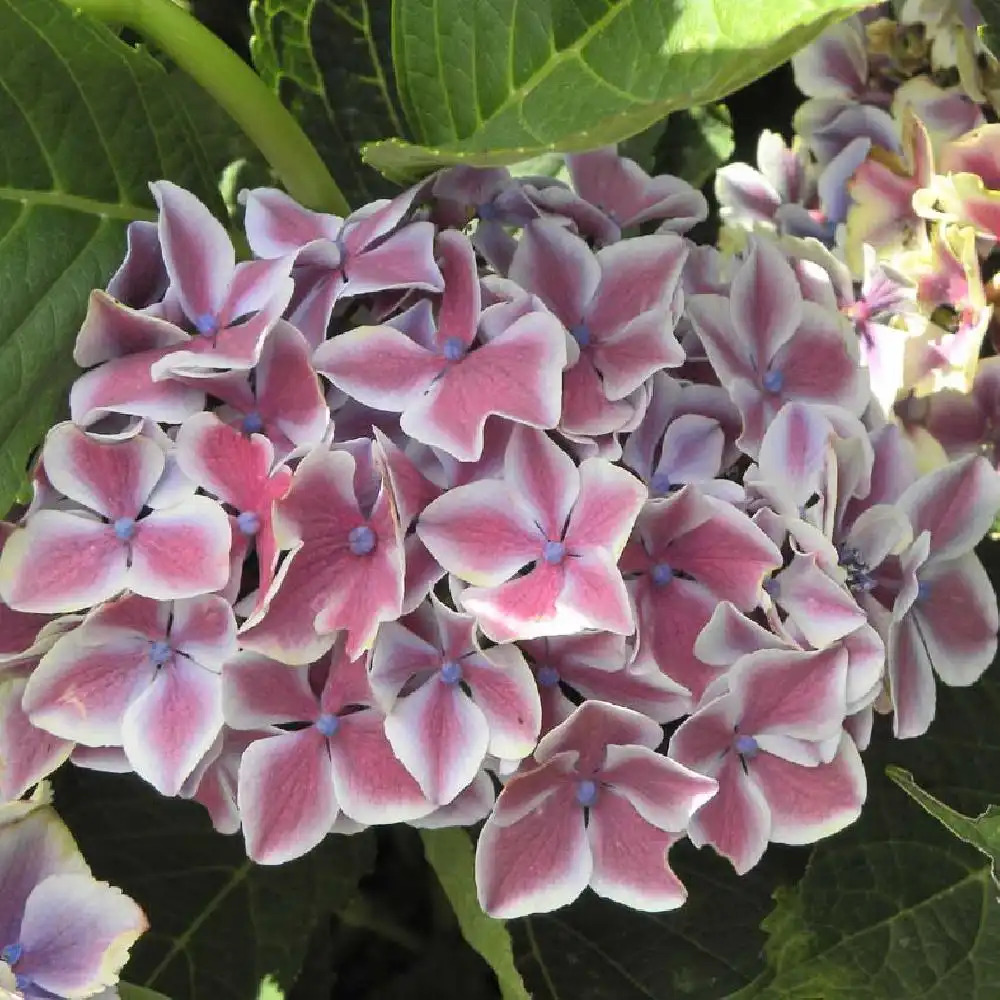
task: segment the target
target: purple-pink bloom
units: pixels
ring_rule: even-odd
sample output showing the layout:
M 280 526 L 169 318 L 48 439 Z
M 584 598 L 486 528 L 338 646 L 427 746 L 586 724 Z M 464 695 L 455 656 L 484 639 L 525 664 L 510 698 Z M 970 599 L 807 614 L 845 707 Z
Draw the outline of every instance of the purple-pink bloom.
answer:
M 166 604 L 132 595 L 97 608 L 82 624 L 57 641 L 30 676 L 22 704 L 32 723 L 60 737 L 91 747 L 121 746 L 132 768 L 164 795 L 175 795 L 215 740 L 222 726 L 220 671 L 224 662 L 236 652 L 236 623 L 229 604 L 214 594 Z
M 239 770 L 237 800 L 249 857 L 260 864 L 280 864 L 308 852 L 329 832 L 340 814 L 361 825 L 403 822 L 429 813 L 433 807 L 393 752 L 384 730 L 384 715 L 377 706 L 367 679 L 364 659 L 347 660 L 341 643 L 315 667 L 291 667 L 252 653 L 242 653 L 227 664 L 223 674 L 225 718 L 229 726 L 240 729 L 293 725 L 300 726 L 252 741 L 245 750 Z
M 554 910 L 575 900 L 588 885 L 601 896 L 644 911 L 671 910 L 683 904 L 687 892 L 666 861 L 667 850 L 680 838 L 693 813 L 715 794 L 716 782 L 691 771 L 656 750 L 663 738 L 659 725 L 644 715 L 603 702 L 587 701 L 539 742 L 532 764 L 509 779 L 481 833 L 476 851 L 476 881 L 480 904 L 489 915 L 505 919 Z
M 866 795 L 865 773 L 855 744 L 841 728 L 844 721 L 847 655 L 843 649 L 812 652 L 766 649 L 741 657 L 728 672 L 721 689 L 679 727 L 670 740 L 670 754 L 686 766 L 718 779 L 718 795 L 695 814 L 687 830 L 695 845 L 711 844 L 742 875 L 759 862 L 768 842 L 807 844 L 838 831 L 857 818 Z
M 418 518 L 417 533 L 433 556 L 446 569 L 474 586 L 462 591 L 461 604 L 477 617 L 484 633 L 499 642 L 549 635 L 571 634 L 587 628 L 599 628 L 628 636 L 634 629 L 633 617 L 617 560 L 647 494 L 635 476 L 601 458 L 588 458 L 579 466 L 541 431 L 518 427 L 512 434 L 505 459 L 503 480 L 482 480 L 455 488 L 431 503 Z
M 385 731 L 396 756 L 413 775 L 428 798 L 437 805 L 448 804 L 471 783 L 487 754 L 506 760 L 520 760 L 532 752 L 539 734 L 542 710 L 532 675 L 519 650 L 514 645 L 497 645 L 484 652 L 477 639 L 475 618 L 450 610 L 433 597 L 402 622 L 388 622 L 381 627 L 370 657 L 370 682 L 376 697 L 387 710 Z
M 15 802 L 0 807 L 0 967 L 0 990 L 28 1000 L 92 997 L 116 985 L 130 948 L 149 925 L 141 909 L 118 889 L 95 879 L 76 847 L 70 833 L 50 806 L 34 802 Z
M 222 588 L 229 574 L 230 526 L 222 506 L 207 497 L 189 495 L 178 501 L 172 490 L 165 493 L 166 506 L 159 506 L 155 492 L 168 467 L 165 453 L 158 443 L 144 435 L 102 440 L 91 436 L 68 422 L 50 430 L 42 454 L 48 481 L 73 504 L 36 510 L 27 517 L 25 525 L 7 538 L 0 561 L 0 595 L 15 610 L 33 612 L 60 612 L 80 610 L 111 598 L 125 589 L 158 600 L 192 597 Z
M 431 345 L 420 344 L 392 326 L 361 327 L 336 336 L 318 349 L 314 358 L 317 370 L 350 396 L 373 408 L 401 413 L 401 430 L 420 442 L 440 448 L 462 461 L 473 461 L 481 457 L 485 421 L 491 414 L 540 428 L 553 428 L 559 420 L 561 400 L 560 381 L 566 361 L 566 333 L 552 316 L 542 311 L 527 311 L 494 336 L 479 337 L 481 298 L 474 251 L 466 236 L 450 230 L 439 235 L 438 244 L 446 284 Z

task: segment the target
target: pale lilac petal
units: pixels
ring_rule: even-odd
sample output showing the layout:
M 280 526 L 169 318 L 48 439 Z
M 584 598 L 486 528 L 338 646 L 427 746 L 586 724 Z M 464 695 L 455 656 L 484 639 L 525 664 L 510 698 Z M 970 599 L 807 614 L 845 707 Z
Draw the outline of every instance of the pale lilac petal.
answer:
M 530 514 L 514 501 L 503 485 L 494 480 L 484 480 L 452 489 L 427 506 L 417 521 L 417 533 L 433 557 L 447 570 L 476 585 L 493 586 L 500 584 L 540 554 L 544 541 Z
M 242 821 L 248 856 L 259 864 L 281 864 L 305 854 L 319 843 L 329 831 L 338 813 L 326 740 L 315 727 L 254 741 L 243 754 L 238 780 L 238 806 Z
M 793 56 L 792 61 L 796 86 L 809 97 L 858 99 L 866 90 L 869 70 L 862 29 L 858 19 L 850 18 L 826 29 L 811 43 Z
M 907 615 L 890 629 L 887 645 L 887 670 L 890 695 L 894 711 L 893 726 L 894 734 L 899 738 L 904 739 L 922 735 L 930 725 L 936 712 L 936 688 L 931 661 L 913 615 Z
M 132 546 L 132 562 L 128 577 L 129 587 L 137 593 L 159 600 L 191 597 L 219 590 L 226 585 L 229 574 L 229 557 L 231 530 L 229 519 L 220 505 L 207 497 L 195 496 L 170 508 L 155 511 L 138 522 Z
M 251 652 L 241 652 L 225 664 L 222 674 L 222 707 L 226 724 L 236 729 L 247 730 L 272 724 L 312 721 L 319 715 L 318 699 L 309 686 L 308 668 L 292 667 Z
M 381 714 L 370 711 L 363 711 L 341 716 L 337 731 L 329 742 L 332 776 L 336 796 L 343 814 L 356 821 L 367 825 L 406 822 L 427 815 L 434 806 L 423 794 L 418 784 L 395 755 L 385 733 Z
M 593 871 L 589 886 L 599 895 L 639 911 L 660 912 L 679 908 L 687 898 L 686 889 L 668 865 L 667 851 L 681 836 L 677 833 L 668 833 L 648 823 L 628 800 L 609 789 L 601 792 L 594 808 L 590 811 L 587 834 L 593 858 Z
M 546 538 L 552 540 L 561 540 L 566 521 L 581 489 L 581 477 L 572 458 L 543 432 L 537 429 L 520 426 L 512 430 L 504 461 L 504 480 L 511 492 L 530 515 Z
M 204 316 L 216 317 L 224 302 L 235 265 L 235 252 L 224 227 L 193 194 L 168 181 L 158 181 L 149 185 L 160 209 L 159 234 L 164 260 L 172 285 L 188 318 L 195 322 Z
M 396 756 L 417 781 L 427 798 L 436 804 L 443 805 L 455 798 L 474 778 L 486 754 L 489 741 L 489 728 L 482 711 L 455 685 L 448 684 L 433 676 L 417 690 L 396 702 L 385 721 L 385 733 Z
M 221 680 L 218 675 L 180 657 L 176 657 L 158 671 L 152 683 L 131 703 L 122 720 L 122 744 L 135 771 L 165 795 L 177 795 L 185 780 L 214 742 L 222 727 Z
M 867 794 L 867 784 L 864 768 L 856 746 L 848 733 L 842 733 L 836 755 L 831 762 L 812 767 L 802 767 L 766 753 L 761 753 L 748 764 L 751 781 L 759 787 L 767 801 L 771 816 L 770 839 L 775 842 L 789 844 L 808 844 L 838 832 L 858 818 Z
M 662 439 L 660 460 L 652 475 L 673 485 L 710 480 L 717 475 L 722 467 L 725 444 L 725 431 L 716 419 L 693 413 L 685 413 L 670 422 Z
M 533 811 L 512 825 L 502 826 L 489 818 L 480 834 L 476 852 L 476 880 L 479 903 L 485 912 L 494 918 L 507 919 L 555 910 L 571 902 L 581 894 L 591 879 L 593 866 L 582 807 L 575 802 L 573 785 L 567 784 L 562 790 L 546 799 Z
M 23 975 L 35 986 L 58 996 L 71 997 L 90 996 L 117 983 L 120 970 L 127 960 L 129 950 L 148 925 L 142 910 L 119 889 L 84 874 L 59 874 L 43 880 L 31 893 L 25 906 L 18 942 L 24 950 L 17 964 L 18 975 Z

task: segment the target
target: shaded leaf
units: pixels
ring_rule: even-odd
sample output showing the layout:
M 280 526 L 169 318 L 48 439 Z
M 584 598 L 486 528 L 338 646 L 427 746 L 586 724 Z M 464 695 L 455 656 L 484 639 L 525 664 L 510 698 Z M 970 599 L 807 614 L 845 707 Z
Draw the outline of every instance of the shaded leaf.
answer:
M 396 100 L 390 49 L 390 3 L 386 0 L 254 0 L 250 7 L 254 34 L 251 40 L 251 56 L 256 69 L 298 119 L 353 208 L 392 191 L 393 186 L 360 160 L 360 147 L 365 142 L 389 135 L 407 134 Z
M 145 909 L 152 928 L 134 946 L 123 977 L 178 1000 L 255 1000 L 267 981 L 284 991 L 296 980 L 315 922 L 347 903 L 360 879 L 374 864 L 374 844 L 369 832 L 352 837 L 330 836 L 316 849 L 299 860 L 276 867 L 255 866 L 246 859 L 242 837 L 217 835 L 200 805 L 177 799 L 165 799 L 137 778 L 72 770 L 61 772 L 56 785 L 56 805 L 97 876 L 120 886 Z
M 148 988 L 131 984 L 126 982 L 120 982 L 117 988 L 119 1000 L 170 1000 L 162 994 Z
M 735 148 L 734 135 L 730 114 L 724 104 L 713 104 L 670 115 L 662 136 L 657 143 L 654 155 L 654 169 L 649 172 L 671 174 L 682 178 L 699 189 L 710 179 L 717 169 L 730 159 Z
M 605 901 L 589 892 L 566 909 L 511 922 L 518 963 L 533 1000 L 720 1000 L 751 983 L 765 967 L 761 921 L 772 908 L 772 894 L 776 887 L 794 881 L 802 871 L 808 853 L 799 849 L 771 848 L 762 864 L 741 879 L 728 863 L 707 849 L 697 850 L 686 840 L 671 850 L 671 864 L 688 888 L 689 900 L 677 911 L 659 914 L 642 913 Z
M 515 967 L 511 939 L 504 922 L 489 917 L 482 910 L 477 899 L 474 870 L 474 848 L 465 830 L 460 828 L 420 830 L 427 860 L 434 870 L 449 900 L 466 941 L 485 959 L 497 976 L 503 1000 L 530 1000 L 520 974 Z
M 131 219 L 156 217 L 147 182 L 163 176 L 189 188 L 222 213 L 215 182 L 228 150 L 220 118 L 206 136 L 204 115 L 195 120 L 188 101 L 193 88 L 178 81 L 146 53 L 127 46 L 102 25 L 72 11 L 58 0 L 0 0 L 0 119 L 4 141 L 0 153 L 0 513 L 7 510 L 24 481 L 27 461 L 46 430 L 64 412 L 67 386 L 77 373 L 70 354 L 91 288 L 103 286 L 122 258 L 126 225 Z M 227 134 L 239 134 L 231 122 Z
M 743 0 L 540 0 L 527 4 L 511 0 L 471 3 L 466 0 L 395 0 L 393 23 L 393 53 L 399 94 L 415 143 L 394 139 L 365 147 L 365 159 L 392 179 L 410 179 L 449 163 L 503 164 L 520 161 L 548 150 L 579 151 L 618 141 L 643 130 L 673 111 L 718 100 L 783 62 L 827 26 L 865 5 L 857 0 L 757 0 L 750 9 Z

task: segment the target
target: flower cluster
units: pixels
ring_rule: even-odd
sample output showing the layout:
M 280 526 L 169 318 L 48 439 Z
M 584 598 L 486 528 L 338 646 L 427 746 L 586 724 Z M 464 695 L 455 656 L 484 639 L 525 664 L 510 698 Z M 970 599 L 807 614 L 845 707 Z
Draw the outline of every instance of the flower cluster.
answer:
M 146 929 L 146 917 L 137 905 L 118 890 L 93 878 L 70 833 L 41 794 L 30 800 L 0 804 L 0 943 L 0 997 L 30 1000 L 95 997 L 105 1000 L 117 999 L 118 974 L 128 957 L 130 947 Z
M 221 832 L 242 831 L 250 858 L 273 865 L 372 824 L 467 825 L 484 821 L 475 860 L 481 905 L 503 918 L 557 908 L 586 889 L 645 911 L 676 908 L 686 896 L 665 855 L 681 836 L 712 847 L 746 873 L 771 843 L 808 844 L 853 822 L 867 795 L 862 757 L 877 713 L 890 714 L 897 737 L 919 737 L 934 720 L 936 683 L 971 685 L 996 652 L 997 600 L 974 550 L 1000 508 L 993 360 L 977 361 L 993 310 L 982 280 L 1000 221 L 998 126 L 982 125 L 988 75 L 964 22 L 933 3 L 906 3 L 898 21 L 881 7 L 835 27 L 794 60 L 805 101 L 793 149 L 765 133 L 758 171 L 738 163 L 719 172 L 722 248 L 695 246 L 685 234 L 708 213 L 704 197 L 680 179 L 650 175 L 611 148 L 566 157 L 564 177 L 514 177 L 505 170 L 457 167 L 342 219 L 307 210 L 273 188 L 241 195 L 251 260 L 238 262 L 225 228 L 189 193 L 163 180 L 152 185 L 160 219 L 131 225 L 127 257 L 105 291 L 95 291 L 76 345 L 70 420 L 50 431 L 33 472 L 34 498 L 17 523 L 4 526 L 0 559 L 0 796 L 14 799 L 67 758 L 80 767 L 135 772 L 165 795 L 198 799 Z

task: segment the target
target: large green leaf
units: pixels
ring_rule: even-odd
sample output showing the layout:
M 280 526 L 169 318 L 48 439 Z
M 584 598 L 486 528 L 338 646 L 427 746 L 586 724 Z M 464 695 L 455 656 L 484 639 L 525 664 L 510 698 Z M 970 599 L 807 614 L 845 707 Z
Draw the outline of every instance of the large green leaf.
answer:
M 193 87 L 181 83 L 147 54 L 125 45 L 103 26 L 73 12 L 58 0 L 0 0 L 0 271 L 0 516 L 7 510 L 24 478 L 29 456 L 47 429 L 64 410 L 67 386 L 76 373 L 70 354 L 91 287 L 102 286 L 121 259 L 128 220 L 155 217 L 147 182 L 164 176 L 188 187 L 221 211 L 215 184 L 236 126 L 217 126 L 206 135 L 204 114 L 193 119 L 188 103 Z
M 685 841 L 671 850 L 671 863 L 689 890 L 689 900 L 677 911 L 660 914 L 641 913 L 600 899 L 589 892 L 567 909 L 512 922 L 511 927 L 517 949 L 518 964 L 534 1000 L 720 1000 L 753 981 L 765 967 L 763 952 L 765 936 L 759 924 L 772 907 L 772 891 L 797 879 L 805 863 L 805 850 L 773 848 L 759 867 L 739 878 L 728 863 L 706 849 L 698 851 Z
M 426 857 L 436 874 L 451 904 L 464 937 L 470 946 L 484 958 L 495 972 L 503 1000 L 531 1000 L 520 975 L 515 966 L 510 936 L 504 922 L 492 918 L 483 913 L 477 900 L 474 871 L 474 848 L 465 830 L 460 828 L 420 831 Z
M 891 740 L 885 725 L 865 758 L 869 777 L 869 797 L 859 823 L 815 848 L 803 879 L 795 889 L 780 894 L 777 907 L 767 920 L 769 970 L 737 1000 L 896 1000 L 913 997 L 930 1000 L 994 1000 L 1000 993 L 1000 906 L 988 861 L 976 850 L 950 835 L 935 819 L 914 804 L 885 775 L 886 764 L 902 765 L 921 777 L 921 782 L 968 813 L 978 813 L 1000 797 L 1000 739 L 996 734 L 1000 712 L 1000 686 L 992 680 L 965 690 L 939 688 L 937 717 L 926 737 L 904 742 Z
M 297 977 L 315 922 L 343 907 L 354 893 L 359 880 L 374 864 L 374 841 L 369 832 L 352 837 L 329 837 L 316 849 L 297 861 L 275 867 L 256 867 L 246 859 L 242 836 L 221 836 L 212 829 L 201 805 L 162 797 L 138 779 L 73 770 L 59 774 L 55 803 L 97 876 L 117 884 L 145 909 L 151 928 L 134 947 L 123 978 L 178 1000 L 256 1000 L 265 983 L 285 991 Z
M 395 84 L 390 53 L 390 0 L 252 0 L 251 13 L 254 35 L 251 41 L 251 57 L 259 73 L 295 115 L 325 161 L 342 191 L 355 208 L 392 188 L 375 170 L 362 164 L 359 151 L 362 143 L 388 135 L 405 135 L 405 128 L 395 97 Z
M 624 139 L 676 110 L 715 101 L 779 65 L 825 27 L 866 4 L 858 0 L 684 0 L 489 0 L 394 0 L 393 55 L 400 98 L 416 143 L 394 139 L 366 147 L 365 159 L 392 178 L 407 179 L 450 162 L 493 164 L 516 162 L 548 150 L 581 150 Z

